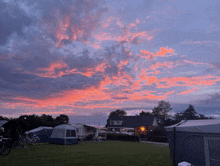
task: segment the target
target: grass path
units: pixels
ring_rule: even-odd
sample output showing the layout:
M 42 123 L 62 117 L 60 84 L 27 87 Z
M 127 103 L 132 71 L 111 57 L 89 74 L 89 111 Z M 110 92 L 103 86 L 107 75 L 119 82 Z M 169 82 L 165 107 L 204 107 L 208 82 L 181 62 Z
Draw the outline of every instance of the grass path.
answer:
M 108 166 L 128 166 L 132 165 L 137 166 L 172 166 L 172 162 L 169 155 L 169 147 L 161 147 L 153 146 L 150 144 L 138 142 L 107 141 L 105 142 L 85 142 L 74 145 L 70 145 L 66 146 L 62 145 L 46 144 L 41 144 L 39 149 L 37 146 L 30 146 L 25 149 L 12 149 L 12 152 L 7 156 L 0 156 L 0 165 L 5 166 L 69 166 Z

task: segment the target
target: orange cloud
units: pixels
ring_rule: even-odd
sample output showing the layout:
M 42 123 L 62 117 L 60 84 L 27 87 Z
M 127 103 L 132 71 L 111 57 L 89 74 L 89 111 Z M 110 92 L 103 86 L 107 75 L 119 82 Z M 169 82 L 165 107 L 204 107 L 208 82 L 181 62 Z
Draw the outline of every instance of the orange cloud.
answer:
M 154 64 L 149 68 L 152 70 L 157 70 L 155 69 L 160 68 L 164 66 L 168 68 L 173 68 L 173 62 L 168 62 L 160 63 L 158 62 Z
M 201 88 L 197 87 L 196 88 L 184 91 L 178 94 L 187 94 L 195 92 L 195 91 L 200 89 Z
M 184 60 L 185 63 L 194 64 L 192 65 L 204 64 L 204 63 L 197 62 L 193 62 L 188 60 Z
M 166 88 L 178 86 L 209 86 L 213 85 L 217 82 L 220 81 L 220 77 L 216 76 L 215 76 L 207 75 L 209 76 L 195 77 L 170 77 L 159 79 L 157 80 L 156 84 L 158 88 Z
M 157 78 L 154 76 L 149 76 L 148 78 L 147 85 L 150 85 L 157 81 Z
M 60 77 L 65 74 L 64 73 L 63 71 L 60 71 L 56 73 L 55 70 L 60 69 L 65 69 L 67 66 L 64 62 L 60 61 L 56 61 L 58 62 L 52 63 L 48 66 L 50 67 L 44 68 L 40 68 L 36 70 L 41 73 L 37 73 L 38 76 L 45 77 L 54 77 L 52 78 Z M 43 73 L 40 72 L 44 71 L 43 72 Z
M 160 49 L 161 50 L 157 52 L 155 56 L 166 56 L 164 55 L 168 56 L 170 56 L 166 54 L 169 54 L 174 53 L 174 51 L 176 51 L 171 48 L 168 49 L 168 47 L 164 48 L 165 47 L 161 47 Z
M 137 54 L 139 55 L 137 56 L 144 57 L 147 59 L 153 59 L 151 58 L 162 56 L 160 57 L 167 56 L 165 57 L 173 55 L 175 50 L 171 48 L 167 48 L 161 47 L 159 51 L 155 54 L 152 52 L 150 52 L 146 50 L 140 50 L 141 52 L 141 54 Z

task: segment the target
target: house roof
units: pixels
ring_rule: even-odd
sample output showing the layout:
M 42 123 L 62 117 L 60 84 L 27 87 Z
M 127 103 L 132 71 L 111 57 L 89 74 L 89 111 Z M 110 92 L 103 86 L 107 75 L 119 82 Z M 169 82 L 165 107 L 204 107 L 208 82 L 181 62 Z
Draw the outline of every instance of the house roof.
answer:
M 149 115 L 151 116 L 115 116 L 110 118 L 108 124 L 107 122 L 107 127 L 123 127 L 132 128 L 142 126 L 153 126 L 154 118 L 155 120 L 156 116 Z M 123 121 L 121 125 L 110 125 L 110 121 L 112 120 L 121 121 Z

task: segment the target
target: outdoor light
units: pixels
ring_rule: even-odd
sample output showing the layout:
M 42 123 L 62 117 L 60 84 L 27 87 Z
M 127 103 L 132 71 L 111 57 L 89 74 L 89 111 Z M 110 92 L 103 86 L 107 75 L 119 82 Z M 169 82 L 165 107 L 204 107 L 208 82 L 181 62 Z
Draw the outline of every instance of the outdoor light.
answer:
M 144 131 L 145 129 L 145 127 L 141 127 L 141 131 Z

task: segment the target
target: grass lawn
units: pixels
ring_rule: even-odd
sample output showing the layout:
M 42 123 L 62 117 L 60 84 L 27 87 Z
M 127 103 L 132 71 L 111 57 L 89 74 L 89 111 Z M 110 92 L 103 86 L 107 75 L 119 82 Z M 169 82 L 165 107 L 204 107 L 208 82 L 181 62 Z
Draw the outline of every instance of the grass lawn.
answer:
M 73 145 L 66 145 L 44 144 L 40 144 L 39 149 L 37 146 L 31 145 L 27 148 L 20 148 L 12 149 L 11 153 L 7 156 L 0 156 L 0 165 L 3 166 L 50 166 L 73 166 L 77 165 L 82 166 L 103 166 L 107 165 L 114 166 L 127 166 L 131 165 L 138 166 L 172 166 L 172 162 L 170 158 L 169 147 L 158 147 L 151 144 L 138 142 L 107 141 L 105 142 L 79 142 L 79 144 Z

